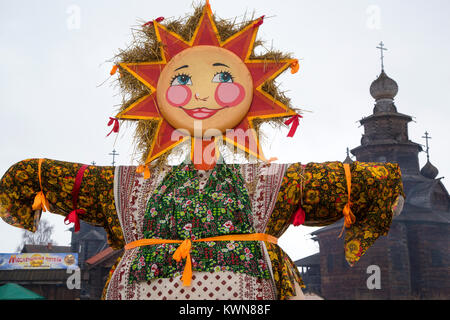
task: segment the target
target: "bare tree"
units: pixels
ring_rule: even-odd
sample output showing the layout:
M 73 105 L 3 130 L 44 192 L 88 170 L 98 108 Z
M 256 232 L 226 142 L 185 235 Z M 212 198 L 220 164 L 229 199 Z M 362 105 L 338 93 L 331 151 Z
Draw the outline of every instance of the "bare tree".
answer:
M 52 238 L 54 227 L 48 220 L 42 219 L 39 223 L 36 232 L 31 232 L 27 230 L 23 230 L 21 243 L 17 249 L 19 253 L 22 250 L 24 246 L 29 244 L 34 245 L 40 245 L 55 244 L 55 242 Z

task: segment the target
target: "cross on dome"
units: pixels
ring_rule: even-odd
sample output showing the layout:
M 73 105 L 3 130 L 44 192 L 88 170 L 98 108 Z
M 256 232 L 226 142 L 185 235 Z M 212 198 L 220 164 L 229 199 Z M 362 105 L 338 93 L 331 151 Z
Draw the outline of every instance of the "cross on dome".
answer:
M 381 41 L 379 45 L 375 48 L 380 49 L 381 59 L 381 66 L 383 72 L 384 70 L 384 51 L 387 51 L 388 49 L 384 47 L 384 43 Z
M 429 144 L 428 142 L 430 138 L 431 140 L 431 136 L 429 136 L 429 134 L 426 130 L 425 134 L 426 135 L 421 138 L 424 138 L 426 141 L 426 151 L 427 159 L 429 162 Z

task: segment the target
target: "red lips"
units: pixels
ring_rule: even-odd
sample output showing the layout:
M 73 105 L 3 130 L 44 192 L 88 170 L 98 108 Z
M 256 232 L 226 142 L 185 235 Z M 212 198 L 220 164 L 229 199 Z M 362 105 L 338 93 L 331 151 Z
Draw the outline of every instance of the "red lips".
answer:
M 224 108 L 218 109 L 199 108 L 193 109 L 187 109 L 181 108 L 191 117 L 200 120 L 206 119 L 211 117 Z

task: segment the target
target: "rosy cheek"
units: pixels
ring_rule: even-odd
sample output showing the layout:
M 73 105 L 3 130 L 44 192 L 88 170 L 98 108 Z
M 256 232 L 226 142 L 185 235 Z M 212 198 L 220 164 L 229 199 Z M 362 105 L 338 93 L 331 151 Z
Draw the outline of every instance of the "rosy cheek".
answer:
M 167 89 L 166 94 L 166 98 L 169 103 L 170 104 L 175 107 L 178 107 L 186 105 L 191 99 L 192 95 L 191 91 L 187 86 L 183 85 L 177 85 L 175 86 L 171 86 Z
M 220 106 L 225 107 L 233 107 L 239 104 L 244 100 L 245 96 L 245 90 L 243 86 L 238 83 L 220 83 L 217 87 L 215 94 L 216 101 Z

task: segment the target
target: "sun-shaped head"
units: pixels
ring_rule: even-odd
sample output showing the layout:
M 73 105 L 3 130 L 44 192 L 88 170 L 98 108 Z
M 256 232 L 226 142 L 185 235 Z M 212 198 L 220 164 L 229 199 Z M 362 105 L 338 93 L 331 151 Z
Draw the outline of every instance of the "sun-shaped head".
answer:
M 143 31 L 150 35 L 150 44 L 142 49 L 138 47 L 122 54 L 120 65 L 122 87 L 129 91 L 132 97 L 123 107 L 117 118 L 121 119 L 138 120 L 140 124 L 144 122 L 151 131 L 140 130 L 140 136 L 145 138 L 146 154 L 146 163 L 151 162 L 184 141 L 191 139 L 204 141 L 213 137 L 216 144 L 220 141 L 229 143 L 255 157 L 264 160 L 254 128 L 254 121 L 280 119 L 296 115 L 295 111 L 288 106 L 273 84 L 274 79 L 289 67 L 295 68 L 298 64 L 297 60 L 275 53 L 258 56 L 254 55 L 254 45 L 258 29 L 263 22 L 263 17 L 247 22 L 236 30 L 224 23 L 218 27 L 208 4 L 190 18 L 184 28 L 176 30 L 179 23 L 163 25 L 159 18 Z M 156 57 L 142 59 L 150 52 L 157 52 Z M 136 97 L 136 92 L 143 93 Z M 139 62 L 133 61 L 134 56 Z
M 162 116 L 173 127 L 179 129 L 185 129 L 193 136 L 208 138 L 212 136 L 222 135 L 227 129 L 231 129 L 237 126 L 247 114 L 251 104 L 253 95 L 253 82 L 250 72 L 242 60 L 234 53 L 220 47 L 205 45 L 201 45 L 185 49 L 172 58 L 162 71 L 157 84 L 157 102 Z

